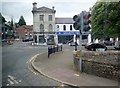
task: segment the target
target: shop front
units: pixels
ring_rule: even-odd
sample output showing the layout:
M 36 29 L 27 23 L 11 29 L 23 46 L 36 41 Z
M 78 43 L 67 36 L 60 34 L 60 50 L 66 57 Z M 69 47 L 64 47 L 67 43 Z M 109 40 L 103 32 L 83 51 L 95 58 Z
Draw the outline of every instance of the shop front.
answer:
M 65 31 L 67 32 L 60 31 L 62 32 L 58 32 L 56 33 L 58 37 L 58 43 L 62 43 L 65 44 L 70 42 L 74 42 L 75 40 L 76 35 L 79 35 L 79 32 L 77 31 Z

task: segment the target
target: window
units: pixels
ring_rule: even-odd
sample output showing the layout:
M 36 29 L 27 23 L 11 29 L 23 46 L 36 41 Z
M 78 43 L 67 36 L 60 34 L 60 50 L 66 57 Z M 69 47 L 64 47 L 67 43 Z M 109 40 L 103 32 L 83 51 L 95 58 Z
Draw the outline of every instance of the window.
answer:
M 43 32 L 44 30 L 44 25 L 42 24 L 40 24 L 40 32 Z
M 52 15 L 49 15 L 49 19 L 48 17 L 49 21 L 52 21 Z
M 49 30 L 52 31 L 52 24 L 49 24 Z
M 72 32 L 72 25 L 70 25 L 70 29 Z
M 57 25 L 57 28 L 59 28 L 59 25 Z
M 63 25 L 63 30 L 66 31 L 66 25 Z
M 44 21 L 44 15 L 40 15 L 40 21 Z

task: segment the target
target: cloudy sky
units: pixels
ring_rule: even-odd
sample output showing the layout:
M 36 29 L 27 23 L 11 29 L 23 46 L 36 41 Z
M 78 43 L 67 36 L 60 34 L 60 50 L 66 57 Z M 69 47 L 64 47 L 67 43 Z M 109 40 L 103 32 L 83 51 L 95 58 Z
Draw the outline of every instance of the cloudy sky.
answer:
M 55 16 L 58 17 L 72 17 L 77 14 L 78 14 L 82 11 L 87 10 L 85 11 L 89 11 L 89 8 L 93 6 L 97 0 L 82 0 L 84 1 L 78 0 L 19 0 L 21 1 L 15 0 L 2 0 L 4 1 L 0 2 L 0 9 L 1 7 L 0 11 L 2 14 L 6 19 L 8 21 L 12 18 L 13 18 L 15 22 L 19 22 L 18 21 L 21 15 L 22 16 L 23 16 L 25 20 L 28 25 L 32 25 L 33 23 L 33 18 L 31 10 L 32 12 L 32 5 L 33 7 L 32 3 L 34 2 L 38 3 L 37 4 L 38 9 L 40 7 L 45 6 L 49 8 L 52 8 L 52 6 L 55 6 L 56 13 Z

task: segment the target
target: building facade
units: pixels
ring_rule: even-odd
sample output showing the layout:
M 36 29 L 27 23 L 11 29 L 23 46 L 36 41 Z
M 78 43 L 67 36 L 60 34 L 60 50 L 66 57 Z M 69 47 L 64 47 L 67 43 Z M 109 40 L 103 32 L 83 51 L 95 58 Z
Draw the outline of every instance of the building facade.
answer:
M 17 28 L 16 29 L 17 35 L 18 35 L 20 40 L 28 38 L 31 39 L 29 38 L 33 38 L 33 27 L 31 26 L 22 26 Z
M 58 31 L 56 33 L 58 37 L 58 43 L 62 43 L 75 42 L 77 37 L 77 42 L 79 42 L 79 40 L 77 36 L 78 34 L 79 36 L 79 31 L 74 29 L 73 26 L 73 19 L 71 18 L 55 18 L 56 30 Z
M 73 27 L 73 22 L 74 24 L 73 18 L 56 18 L 55 15 L 56 11 L 55 11 L 53 6 L 52 9 L 45 7 L 43 7 L 37 8 L 37 3 L 33 3 L 33 11 L 32 9 L 33 17 L 33 27 L 34 41 L 37 43 L 42 43 L 55 44 L 62 43 L 77 42 L 79 45 L 79 40 L 80 40 L 79 36 L 80 34 L 79 30 L 75 30 Z M 88 42 L 88 35 L 82 35 L 83 42 Z
M 52 9 L 45 7 L 43 7 L 37 8 L 37 3 L 33 3 L 33 11 L 32 9 L 33 17 L 33 30 L 35 42 L 42 43 L 46 42 L 47 43 L 55 43 L 56 36 L 55 33 L 55 13 L 57 11 L 55 11 L 53 6 Z

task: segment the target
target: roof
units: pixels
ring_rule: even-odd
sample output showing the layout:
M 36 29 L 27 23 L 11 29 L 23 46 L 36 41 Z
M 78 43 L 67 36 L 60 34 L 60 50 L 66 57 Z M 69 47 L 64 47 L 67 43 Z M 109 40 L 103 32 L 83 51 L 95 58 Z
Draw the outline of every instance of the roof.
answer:
M 33 30 L 33 27 L 18 27 L 20 28 L 16 28 L 16 30 Z
M 73 24 L 74 23 L 73 18 L 55 18 L 55 23 L 58 24 Z
M 42 6 L 44 7 L 37 8 L 36 10 L 33 10 L 33 12 L 44 12 L 55 13 L 57 11 L 52 9 Z

